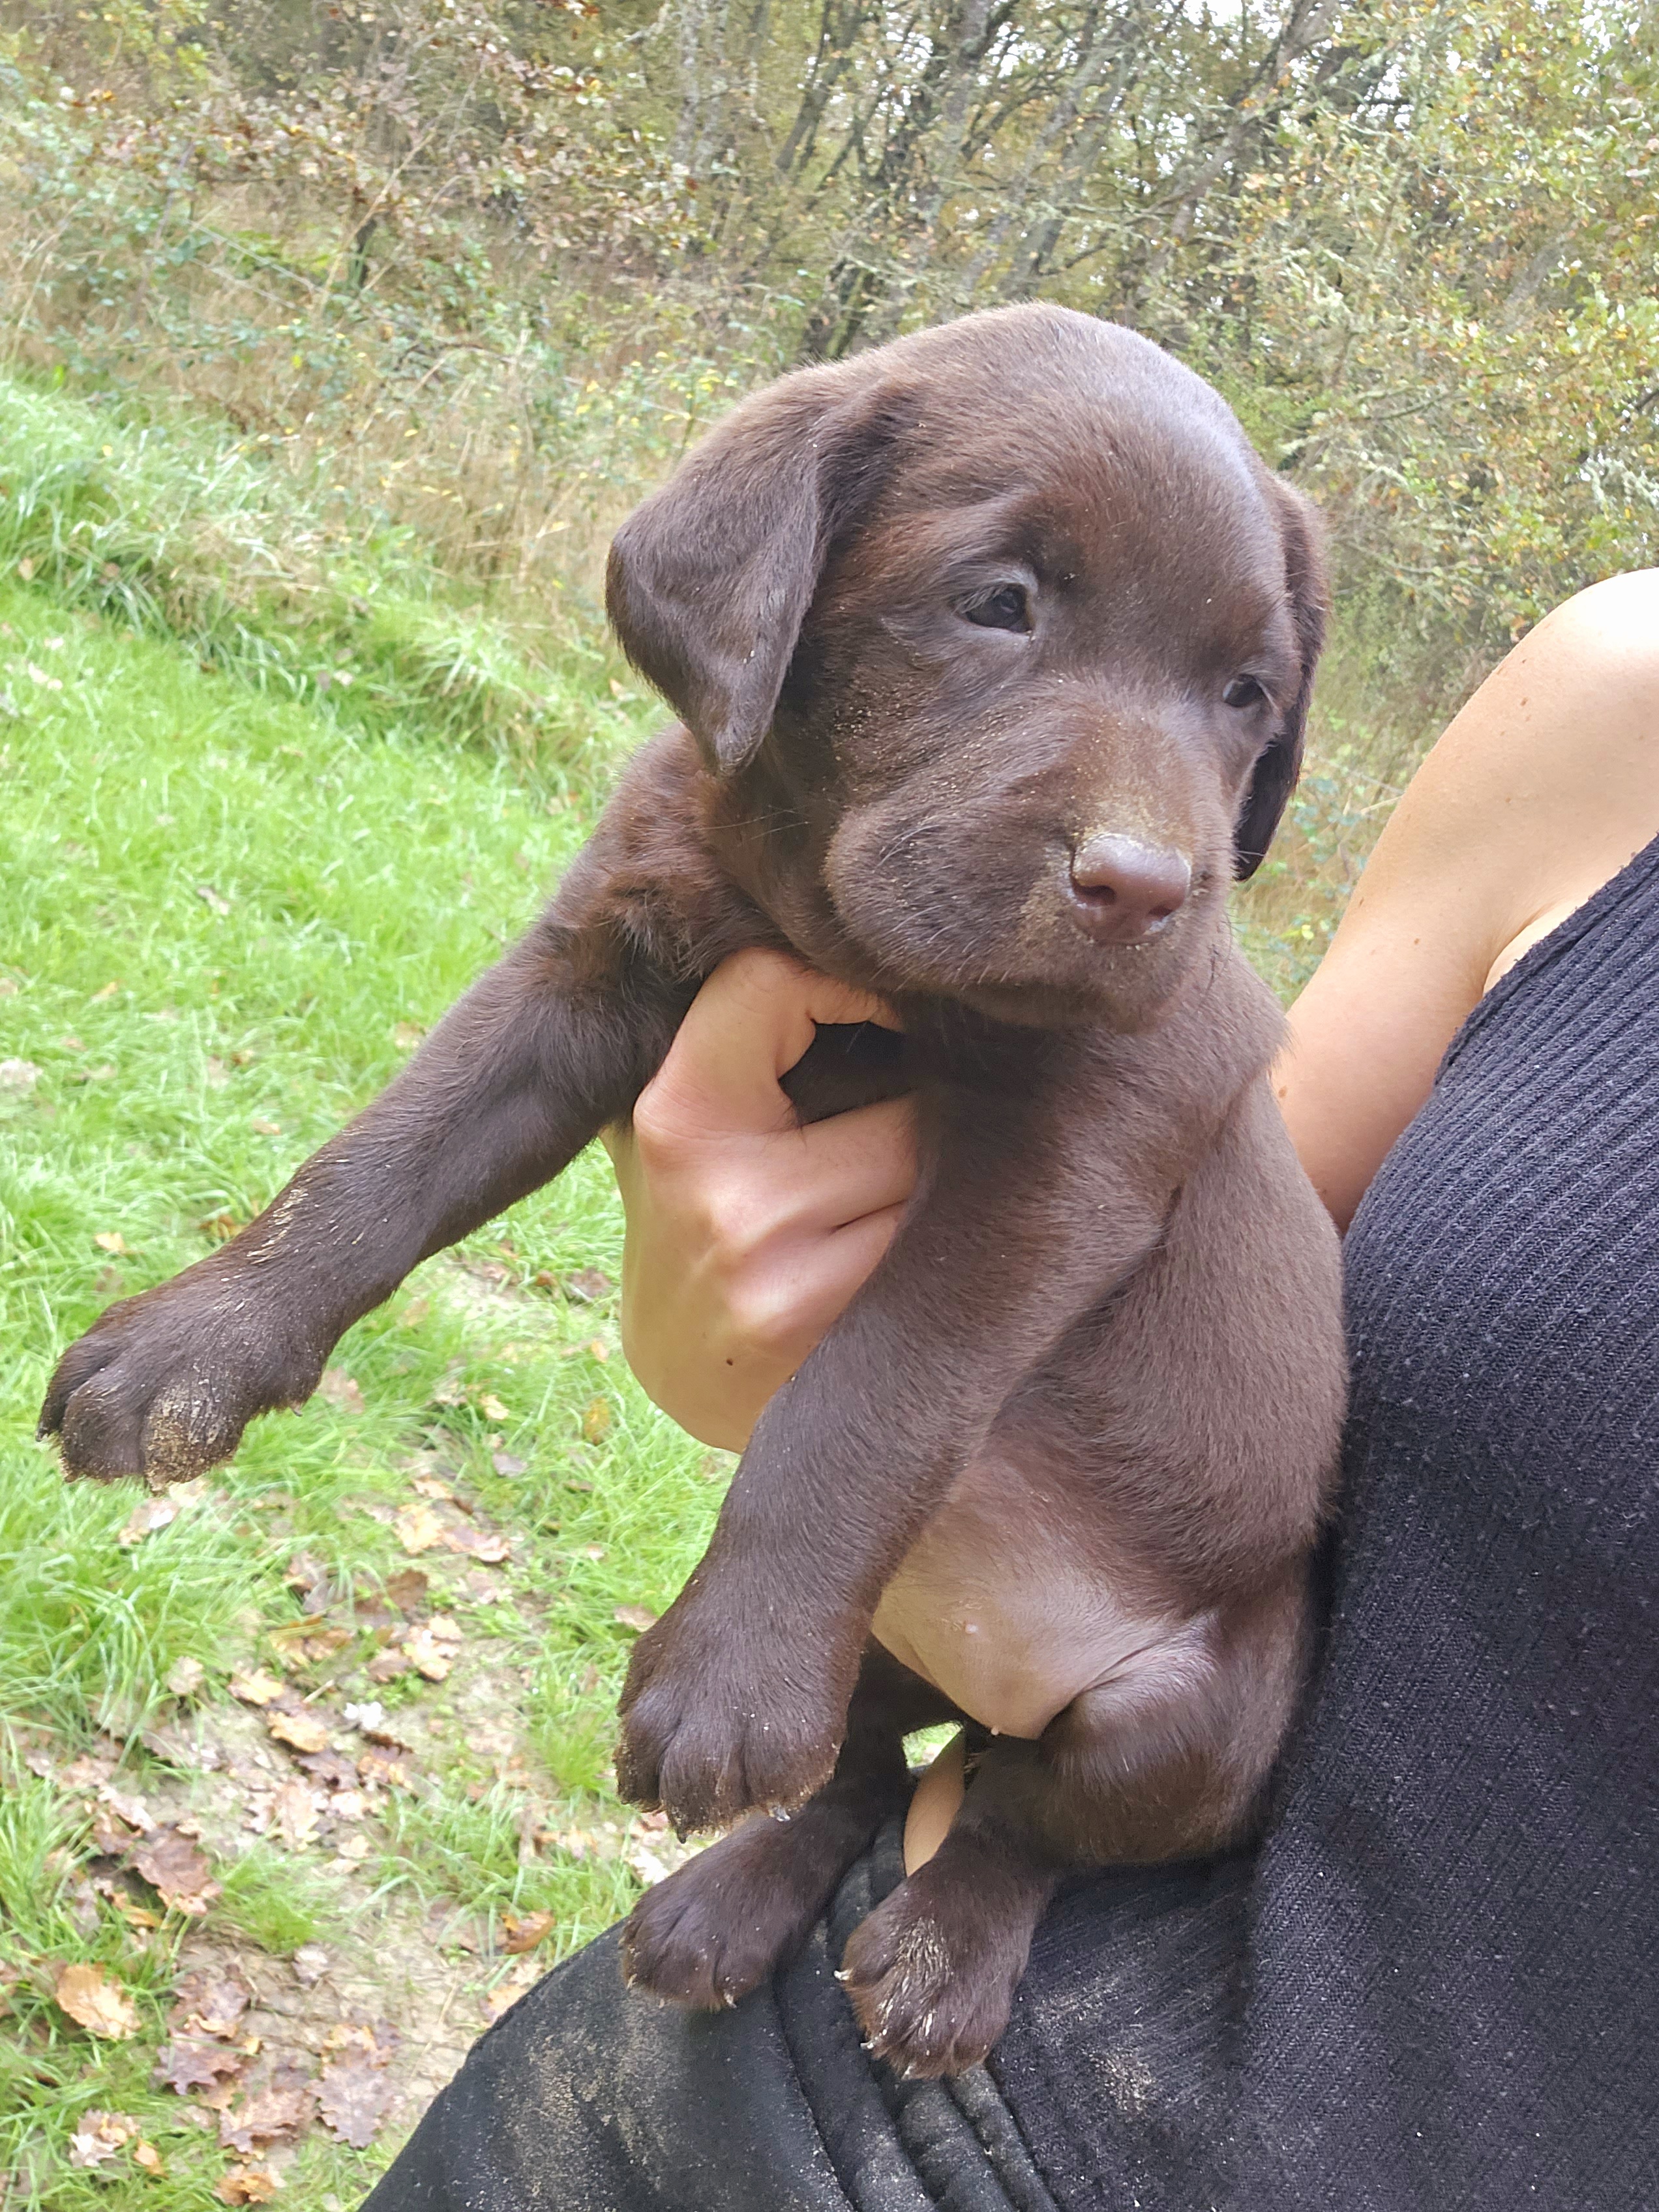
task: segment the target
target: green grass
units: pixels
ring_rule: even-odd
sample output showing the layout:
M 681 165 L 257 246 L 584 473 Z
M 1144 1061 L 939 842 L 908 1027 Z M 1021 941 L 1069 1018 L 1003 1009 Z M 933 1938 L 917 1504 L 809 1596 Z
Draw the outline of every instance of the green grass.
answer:
M 410 1561 L 386 1522 L 410 1497 L 409 1455 L 435 1448 L 450 1480 L 514 1539 L 501 1604 L 476 1603 L 448 1555 L 422 1556 L 460 1626 L 470 1665 L 496 1688 L 552 1827 L 623 1820 L 606 1779 L 615 1697 L 630 1636 L 613 1618 L 619 1604 L 666 1605 L 706 1538 L 720 1495 L 712 1458 L 651 1409 L 622 1365 L 611 1305 L 569 1304 L 534 1284 L 585 1266 L 619 1273 L 620 1218 L 604 1161 L 588 1158 L 469 1248 L 505 1277 L 485 1284 L 440 1258 L 346 1340 L 335 1358 L 362 1389 L 360 1413 L 324 1402 L 257 1425 L 235 1460 L 173 1523 L 127 1548 L 116 1540 L 140 1493 L 64 1483 L 32 1425 L 54 1358 L 112 1297 L 162 1280 L 208 1250 L 216 1217 L 245 1218 L 401 1063 L 410 1043 L 524 925 L 580 842 L 618 745 L 643 725 L 595 657 L 588 748 L 579 763 L 440 742 L 406 717 L 376 728 L 200 665 L 197 648 L 137 634 L 36 576 L 0 586 L 0 1056 L 40 1070 L 32 1088 L 0 1090 L 0 1712 L 11 1731 L 0 1816 L 0 1966 L 14 1970 L 0 2104 L 0 2164 L 19 2206 L 111 2203 L 108 2183 L 64 2163 L 68 2135 L 88 2106 L 136 2114 L 168 2164 L 161 2180 L 122 2183 L 164 2210 L 209 2203 L 227 2159 L 148 2073 L 185 1927 L 173 1914 L 146 1934 L 74 1888 L 89 1852 L 84 1806 L 25 1769 L 31 1747 L 64 1759 L 106 1733 L 125 1747 L 119 1786 L 143 1790 L 167 1773 L 140 1738 L 180 1713 L 165 1678 L 182 1657 L 206 1666 L 199 1711 L 246 1721 L 222 1686 L 231 1664 L 276 1663 L 267 1632 L 297 1617 L 286 1567 L 301 1552 L 362 1604 Z M 347 1870 L 267 1838 L 215 1843 L 222 1897 L 209 1923 L 280 1957 L 380 1912 L 453 1904 L 490 1935 L 505 1912 L 553 1911 L 562 1950 L 625 1911 L 639 1885 L 622 1860 L 522 1850 L 523 1793 L 477 1745 L 472 1716 L 417 1675 L 368 1691 L 361 1642 L 294 1681 L 331 1701 L 373 1693 L 423 1729 L 421 1794 L 390 1794 L 367 1861 Z M 145 2026 L 137 2042 L 94 2043 L 52 2004 L 52 1973 L 78 1958 L 103 1960 L 136 1996 Z M 315 2131 L 293 2158 L 284 2202 L 351 2201 L 387 2152 L 349 2153 Z M 498 1474 L 496 1451 L 526 1462 L 522 1474 Z

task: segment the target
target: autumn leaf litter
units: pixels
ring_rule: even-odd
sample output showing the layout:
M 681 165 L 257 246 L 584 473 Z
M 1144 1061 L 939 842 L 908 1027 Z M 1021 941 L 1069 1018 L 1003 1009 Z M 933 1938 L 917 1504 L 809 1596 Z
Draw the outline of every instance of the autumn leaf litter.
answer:
M 491 1916 L 430 1906 L 399 1892 L 328 1923 L 354 1931 L 350 1942 L 301 1943 L 286 1958 L 262 1949 L 224 1910 L 225 1882 L 252 1844 L 327 1871 L 336 1885 L 367 1884 L 395 1802 L 418 1802 L 430 1788 L 422 1701 L 440 1690 L 465 1716 L 469 1744 L 496 1747 L 500 1781 L 525 1793 L 520 1858 L 617 1859 L 640 1884 L 660 1881 L 685 1854 L 661 1816 L 562 1818 L 560 1790 L 536 1765 L 510 1722 L 524 1690 L 469 1638 L 467 1607 L 516 1601 L 501 1578 L 514 1560 L 514 1539 L 481 1510 L 431 1451 L 410 1456 L 405 1498 L 346 1501 L 386 1526 L 406 1565 L 376 1588 L 334 1588 L 318 1561 L 297 1551 L 282 1568 L 301 1613 L 217 1670 L 194 1658 L 176 1661 L 166 1680 L 172 1708 L 131 1742 L 107 1735 L 71 1756 L 39 1730 L 19 1738 L 27 1768 L 54 1786 L 81 1822 L 71 1908 L 89 1937 L 112 1913 L 139 1945 L 174 1944 L 176 1969 L 152 2080 L 182 2102 L 227 2160 L 215 2191 L 225 2204 L 272 2202 L 298 2145 L 315 2129 L 359 2152 L 407 2130 L 484 2027 L 544 1972 L 556 1917 L 547 1910 Z M 155 2039 L 154 2002 L 102 1960 L 61 1957 L 24 1967 L 64 2021 L 98 2044 Z M 167 2160 L 131 2114 L 93 2106 L 76 2124 L 70 2162 L 91 2172 L 160 2174 Z M 202 1481 L 136 1502 L 117 1540 L 134 1551 L 185 1513 L 227 1510 L 224 1494 Z M 350 1377 L 335 1377 L 327 1395 L 349 1415 L 362 1396 Z M 637 1632 L 655 1617 L 638 1605 L 617 1607 L 617 1623 Z M 592 1270 L 572 1294 L 599 1296 L 609 1280 Z M 523 1466 L 497 1449 L 498 1472 Z M 492 1395 L 486 1420 L 506 1413 Z

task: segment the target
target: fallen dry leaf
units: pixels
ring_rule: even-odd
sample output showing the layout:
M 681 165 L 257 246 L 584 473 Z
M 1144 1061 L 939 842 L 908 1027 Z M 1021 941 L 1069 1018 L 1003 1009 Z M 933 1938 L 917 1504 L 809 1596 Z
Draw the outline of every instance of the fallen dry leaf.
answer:
M 510 1970 L 507 1977 L 483 1998 L 483 2009 L 486 2017 L 492 2021 L 497 2021 L 532 1987 L 540 1976 L 533 1962 L 522 1961 Z
M 352 1761 L 336 1749 L 331 1747 L 320 1753 L 295 1754 L 295 1762 L 308 1777 L 332 1791 L 355 1790 L 358 1778 Z M 348 1705 L 346 1714 L 349 1722 L 353 1709 Z
M 325 1369 L 318 1386 L 317 1395 L 337 1409 L 353 1416 L 361 1416 L 365 1412 L 365 1402 L 362 1391 L 357 1381 L 344 1370 L 331 1366 Z M 267 1133 L 280 1133 L 272 1127 Z
M 394 1517 L 393 1530 L 405 1552 L 414 1554 L 430 1549 L 443 1541 L 445 1524 L 430 1503 L 424 1499 L 416 1499 L 401 1508 Z
M 581 1431 L 585 1440 L 592 1443 L 598 1443 L 606 1436 L 612 1424 L 612 1412 L 609 1401 L 596 1398 L 588 1404 L 581 1418 Z
M 584 1303 L 593 1303 L 608 1296 L 615 1287 L 613 1280 L 600 1270 L 592 1267 L 583 1267 L 574 1271 L 564 1278 L 562 1285 L 565 1297 Z
M 254 1133 L 270 1137 L 280 1136 L 283 1133 L 282 1124 L 265 1117 L 254 1116 L 250 1119 L 250 1127 Z
M 391 2101 L 392 2090 L 382 2069 L 362 2053 L 353 2051 L 325 2065 L 319 2083 L 318 2101 L 323 2122 L 348 2145 L 359 2150 L 368 2148 L 382 2122 Z
M 483 1565 L 501 1565 L 511 1557 L 511 1540 L 501 1532 L 469 1524 L 460 1524 L 445 1528 L 441 1538 L 444 1547 L 453 1553 L 472 1559 Z
M 175 1662 L 165 1678 L 165 1686 L 170 1693 L 180 1698 L 192 1698 L 201 1687 L 205 1679 L 206 1669 L 201 1661 L 191 1656 L 184 1656 Z
M 629 1843 L 623 1855 L 624 1863 L 645 1888 L 653 1887 L 665 1879 L 671 1870 L 655 1853 L 635 1838 Z
M 154 2179 L 163 2177 L 166 2171 L 165 2163 L 155 2145 L 147 2140 L 142 2138 L 132 2146 L 132 2161 Z
M 176 1828 L 165 1826 L 158 1829 L 131 1852 L 130 1863 L 156 1888 L 167 1907 L 195 1917 L 205 1913 L 212 1901 L 221 1894 L 220 1886 L 211 1880 L 210 1863 L 204 1854 Z
M 419 1495 L 432 1499 L 449 1501 L 455 1499 L 455 1492 L 447 1483 L 434 1476 L 416 1476 L 410 1486 Z
M 230 1694 L 243 1702 L 263 1709 L 284 1694 L 287 1686 L 282 1680 L 262 1669 L 256 1668 L 251 1672 L 233 1669 L 228 1685 Z
M 147 1834 L 159 1825 L 144 1801 L 134 1794 L 123 1792 L 105 1783 L 97 1790 L 98 1800 L 131 1829 Z
M 528 1462 L 523 1458 L 503 1450 L 497 1450 L 491 1454 L 492 1464 L 496 1473 L 507 1478 L 515 1477 L 527 1472 Z
M 311 1665 L 332 1656 L 352 1640 L 353 1630 L 341 1624 L 321 1624 L 313 1617 L 282 1625 L 268 1632 L 270 1642 L 280 1655 Z
M 97 1248 L 112 1255 L 130 1255 L 132 1249 L 127 1245 L 123 1235 L 119 1231 L 95 1232 L 92 1240 Z
M 394 1025 L 392 1041 L 396 1048 L 404 1052 L 412 1051 L 419 1046 L 425 1033 L 421 1025 L 408 1022 L 400 1022 Z
M 192 1970 L 181 1979 L 175 1989 L 173 2007 L 168 2016 L 168 2030 L 175 2035 L 200 2033 L 225 2039 L 235 2034 L 252 1994 L 238 1976 L 212 1968 L 204 1967 Z
M 451 1671 L 461 1642 L 459 1628 L 444 1616 L 434 1616 L 430 1622 L 415 1627 L 400 1648 L 422 1677 L 433 1681 L 444 1681 Z
M 117 995 L 121 987 L 119 979 L 112 979 L 89 996 L 89 1003 L 98 1003 L 109 1000 Z
M 320 1944 L 301 1945 L 293 1954 L 290 1963 L 295 1978 L 306 1988 L 312 1988 L 328 1973 L 332 1963 L 330 1954 Z
M 385 1583 L 383 1595 L 388 1602 L 409 1617 L 426 1601 L 429 1588 L 429 1579 L 423 1571 L 412 1567 L 401 1571 Z
M 181 1503 L 172 1492 L 144 1497 L 133 1509 L 127 1521 L 118 1533 L 116 1540 L 122 1548 L 132 1548 L 149 1535 L 170 1525 L 179 1516 L 182 1509 Z
M 616 1608 L 613 1616 L 616 1622 L 641 1633 L 654 1626 L 659 1616 L 647 1607 L 638 1604 L 627 1604 Z
M 118 1763 L 115 1759 L 90 1753 L 80 1753 L 56 1775 L 59 1786 L 69 1791 L 98 1787 L 110 1781 Z M 50 1760 L 45 1769 L 35 1768 L 32 1756 L 29 1762 L 33 1771 L 51 1773 Z
M 230 2207 L 272 2202 L 280 2188 L 279 2176 L 270 2168 L 245 2167 L 233 2170 L 223 2177 L 217 2185 L 216 2193 L 221 2202 Z
M 222 2148 L 243 2153 L 295 2139 L 310 2124 L 315 2102 L 309 2083 L 276 2082 L 247 2096 L 239 2112 L 223 2111 L 220 2118 L 219 2137 Z
M 323 1807 L 323 1797 L 307 1783 L 295 1779 L 283 1783 L 273 1795 L 272 1815 L 284 1843 L 291 1849 L 303 1848 L 315 1834 Z
M 241 2055 L 222 2042 L 207 2040 L 197 2037 L 176 2035 L 161 2051 L 155 2067 L 155 2078 L 182 2096 L 215 2088 L 222 2081 L 233 2085 L 240 2079 L 245 2062 Z
M 515 1918 L 512 1916 L 504 1916 L 506 1938 L 501 1948 L 509 1955 L 520 1955 L 533 1951 L 552 1930 L 556 1923 L 556 1917 L 550 1911 L 540 1911 Z
M 118 2156 L 123 2148 L 140 2136 L 140 2123 L 131 2115 L 92 2108 L 82 2114 L 71 2137 L 70 2150 L 70 2166 L 80 2169 L 94 2168 Z
M 483 1391 L 477 1400 L 478 1409 L 490 1420 L 505 1422 L 512 1418 L 508 1409 L 495 1394 Z
M 310 1712 L 301 1711 L 290 1713 L 273 1711 L 266 1714 L 266 1725 L 271 1736 L 299 1751 L 307 1753 L 320 1752 L 329 1747 L 331 1730 L 324 1721 Z
M 367 1783 L 379 1784 L 407 1790 L 414 1789 L 413 1773 L 405 1762 L 380 1751 L 370 1751 L 359 1759 L 357 1764 L 360 1778 Z
M 101 2039 L 123 2040 L 138 2033 L 140 2021 L 137 2008 L 125 1990 L 97 1964 L 79 1961 L 64 1968 L 58 1977 L 53 1993 L 59 2008 L 86 2032 Z

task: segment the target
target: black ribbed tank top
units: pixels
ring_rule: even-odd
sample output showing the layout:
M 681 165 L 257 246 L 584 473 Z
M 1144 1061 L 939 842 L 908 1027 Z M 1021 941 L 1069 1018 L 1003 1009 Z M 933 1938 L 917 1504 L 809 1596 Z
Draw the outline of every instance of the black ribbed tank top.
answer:
M 1487 995 L 1451 1044 L 1428 1100 L 1378 1172 L 1345 1248 L 1354 1385 L 1340 1523 L 1331 1547 L 1329 1624 L 1314 1692 L 1267 1841 L 1254 1860 L 1092 1878 L 1073 1887 L 1042 1926 L 1031 1972 L 993 2069 L 1062 2212 L 1631 2212 L 1659 2205 L 1659 841 L 1520 960 Z

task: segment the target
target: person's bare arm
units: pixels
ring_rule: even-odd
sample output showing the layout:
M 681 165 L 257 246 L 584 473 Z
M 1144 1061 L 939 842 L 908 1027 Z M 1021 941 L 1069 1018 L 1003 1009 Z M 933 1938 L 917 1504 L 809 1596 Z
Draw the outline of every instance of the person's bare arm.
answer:
M 1275 1088 L 1304 1164 L 1340 1227 L 1345 1227 L 1384 1156 L 1426 1097 L 1437 1066 L 1456 1030 L 1497 976 L 1613 875 L 1659 831 L 1659 571 L 1644 571 L 1595 586 L 1564 605 L 1533 631 L 1479 690 L 1423 762 L 1382 835 L 1327 955 L 1291 1013 L 1291 1044 L 1275 1073 Z

